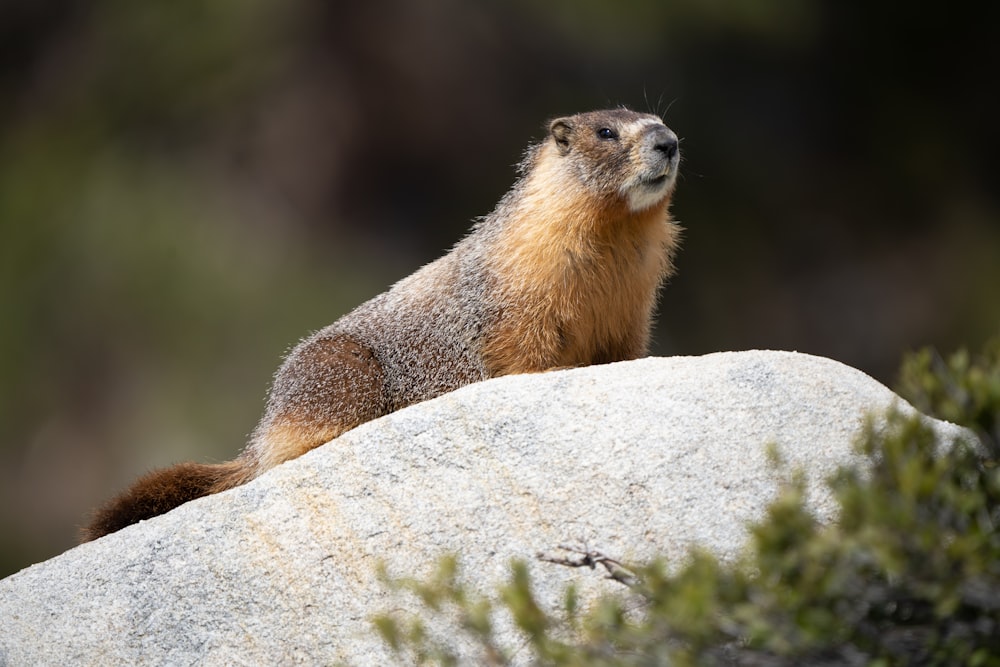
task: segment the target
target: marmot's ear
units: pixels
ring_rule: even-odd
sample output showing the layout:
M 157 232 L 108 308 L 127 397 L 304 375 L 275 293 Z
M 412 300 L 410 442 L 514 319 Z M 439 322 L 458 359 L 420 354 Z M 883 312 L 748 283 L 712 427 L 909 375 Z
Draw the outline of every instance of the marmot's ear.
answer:
M 569 140 L 573 130 L 572 126 L 568 118 L 559 118 L 552 121 L 549 127 L 549 132 L 554 139 L 560 154 L 564 155 L 568 153 L 570 149 L 570 144 Z

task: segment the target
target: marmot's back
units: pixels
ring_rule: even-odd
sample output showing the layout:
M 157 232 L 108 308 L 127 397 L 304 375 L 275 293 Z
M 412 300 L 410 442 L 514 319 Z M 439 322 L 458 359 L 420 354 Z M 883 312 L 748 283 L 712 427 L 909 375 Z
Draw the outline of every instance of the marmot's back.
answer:
M 490 377 L 482 359 L 482 299 L 463 292 L 461 268 L 457 262 L 458 254 L 454 251 L 398 282 L 390 290 L 377 296 L 319 332 L 319 336 L 343 333 L 365 341 L 384 373 L 384 390 L 389 411 L 439 395 L 463 385 Z
M 235 461 L 220 465 L 184 464 L 153 473 L 99 510 L 82 536 L 92 539 L 205 494 L 232 488 L 369 420 L 479 380 L 500 375 L 630 359 L 645 355 L 658 288 L 673 271 L 672 259 L 679 241 L 679 229 L 670 221 L 668 208 L 679 161 L 678 138 L 656 117 L 621 109 L 580 114 L 551 121 L 546 138 L 529 149 L 519 168 L 520 177 L 491 214 L 479 222 L 452 251 L 298 344 L 289 354 L 275 376 L 264 415 L 243 452 Z

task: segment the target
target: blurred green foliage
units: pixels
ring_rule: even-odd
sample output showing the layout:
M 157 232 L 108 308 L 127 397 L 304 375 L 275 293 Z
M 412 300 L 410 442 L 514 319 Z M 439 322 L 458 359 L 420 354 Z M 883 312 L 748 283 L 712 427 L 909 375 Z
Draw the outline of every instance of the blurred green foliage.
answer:
M 926 348 L 905 357 L 896 390 L 921 411 L 975 430 L 989 452 L 995 465 L 1000 459 L 1000 335 L 989 340 L 978 353 L 971 353 L 964 347 L 945 359 L 934 348 Z
M 84 59 L 59 78 L 59 89 L 37 93 L 56 97 L 59 104 L 13 120 L 0 133 L 0 317 L 0 373 L 8 380 L 0 384 L 0 424 L 6 429 L 17 423 L 17 395 L 33 395 L 32 382 L 45 383 L 36 392 L 59 392 L 77 359 L 90 357 L 105 346 L 141 341 L 152 348 L 193 339 L 181 335 L 188 325 L 183 309 L 218 307 L 188 297 L 207 290 L 221 298 L 248 278 L 226 271 L 218 256 L 221 252 L 240 253 L 237 229 L 227 230 L 217 222 L 233 216 L 220 198 L 185 170 L 195 166 L 189 143 L 211 122 L 222 122 L 221 114 L 260 87 L 270 72 L 248 55 L 260 51 L 275 23 L 264 11 L 271 3 L 132 3 L 109 1 L 94 3 L 80 37 L 88 41 Z M 163 40 L 163 34 L 184 35 L 184 40 Z M 52 365 L 44 370 L 35 366 L 41 358 Z M 146 145 L 152 135 L 165 146 Z M 91 347 L 96 339 L 106 340 L 97 351 Z M 3 433 L 5 441 L 14 438 L 16 431 Z
M 573 589 L 567 590 L 562 610 L 541 609 L 523 562 L 515 562 L 497 601 L 465 586 L 455 558 L 443 559 L 436 575 L 426 582 L 387 579 L 392 587 L 415 592 L 427 607 L 426 619 L 383 615 L 374 620 L 378 630 L 400 658 L 412 664 L 460 664 L 457 636 L 471 637 L 475 664 L 510 665 L 514 648 L 498 641 L 492 629 L 498 614 L 508 615 L 524 635 L 518 659 L 538 665 L 610 666 L 643 665 L 1000 665 L 1000 469 L 984 461 L 985 448 L 969 442 L 941 443 L 919 418 L 892 413 L 877 428 L 871 421 L 859 445 L 871 464 L 863 470 L 846 466 L 829 482 L 842 510 L 834 524 L 820 525 L 805 507 L 803 477 L 796 477 L 751 530 L 747 552 L 737 563 L 723 563 L 699 550 L 672 573 L 662 562 L 632 568 L 638 579 L 630 587 L 645 600 L 639 612 L 629 611 L 623 596 L 607 595 L 583 611 Z M 1000 360 L 992 342 L 981 355 L 956 354 L 946 369 L 932 369 L 921 352 L 904 362 L 905 384 L 916 387 L 910 398 L 943 409 L 957 422 L 982 426 L 982 414 L 997 415 L 1000 392 L 977 393 L 973 401 L 943 397 L 941 381 L 970 389 L 1000 374 Z M 429 619 L 451 619 L 447 637 L 427 631 Z

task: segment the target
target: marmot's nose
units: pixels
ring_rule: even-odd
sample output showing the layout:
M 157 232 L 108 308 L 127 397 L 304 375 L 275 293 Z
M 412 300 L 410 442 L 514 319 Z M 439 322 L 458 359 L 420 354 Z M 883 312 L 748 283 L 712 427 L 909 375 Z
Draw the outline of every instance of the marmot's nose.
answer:
M 664 154 L 668 160 L 672 160 L 678 151 L 678 138 L 671 132 L 665 129 L 661 132 L 657 132 L 656 141 L 654 145 L 654 149 Z

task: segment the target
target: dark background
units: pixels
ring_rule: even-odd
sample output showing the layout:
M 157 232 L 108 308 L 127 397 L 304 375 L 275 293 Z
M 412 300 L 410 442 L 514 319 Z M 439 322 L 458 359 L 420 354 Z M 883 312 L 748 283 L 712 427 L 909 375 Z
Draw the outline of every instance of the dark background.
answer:
M 269 378 L 290 345 L 444 252 L 507 191 L 522 151 L 550 117 L 619 104 L 660 113 L 682 138 L 684 159 L 673 210 L 686 229 L 677 275 L 663 294 L 653 353 L 682 356 L 751 348 L 790 349 L 833 357 L 891 385 L 901 353 L 914 347 L 976 345 L 1000 328 L 999 4 L 952 1 L 928 11 L 902 0 L 559 1 L 547 2 L 244 0 L 0 0 L 0 577 L 71 547 L 84 513 L 149 468 L 185 459 L 224 460 L 236 455 L 261 411 Z

